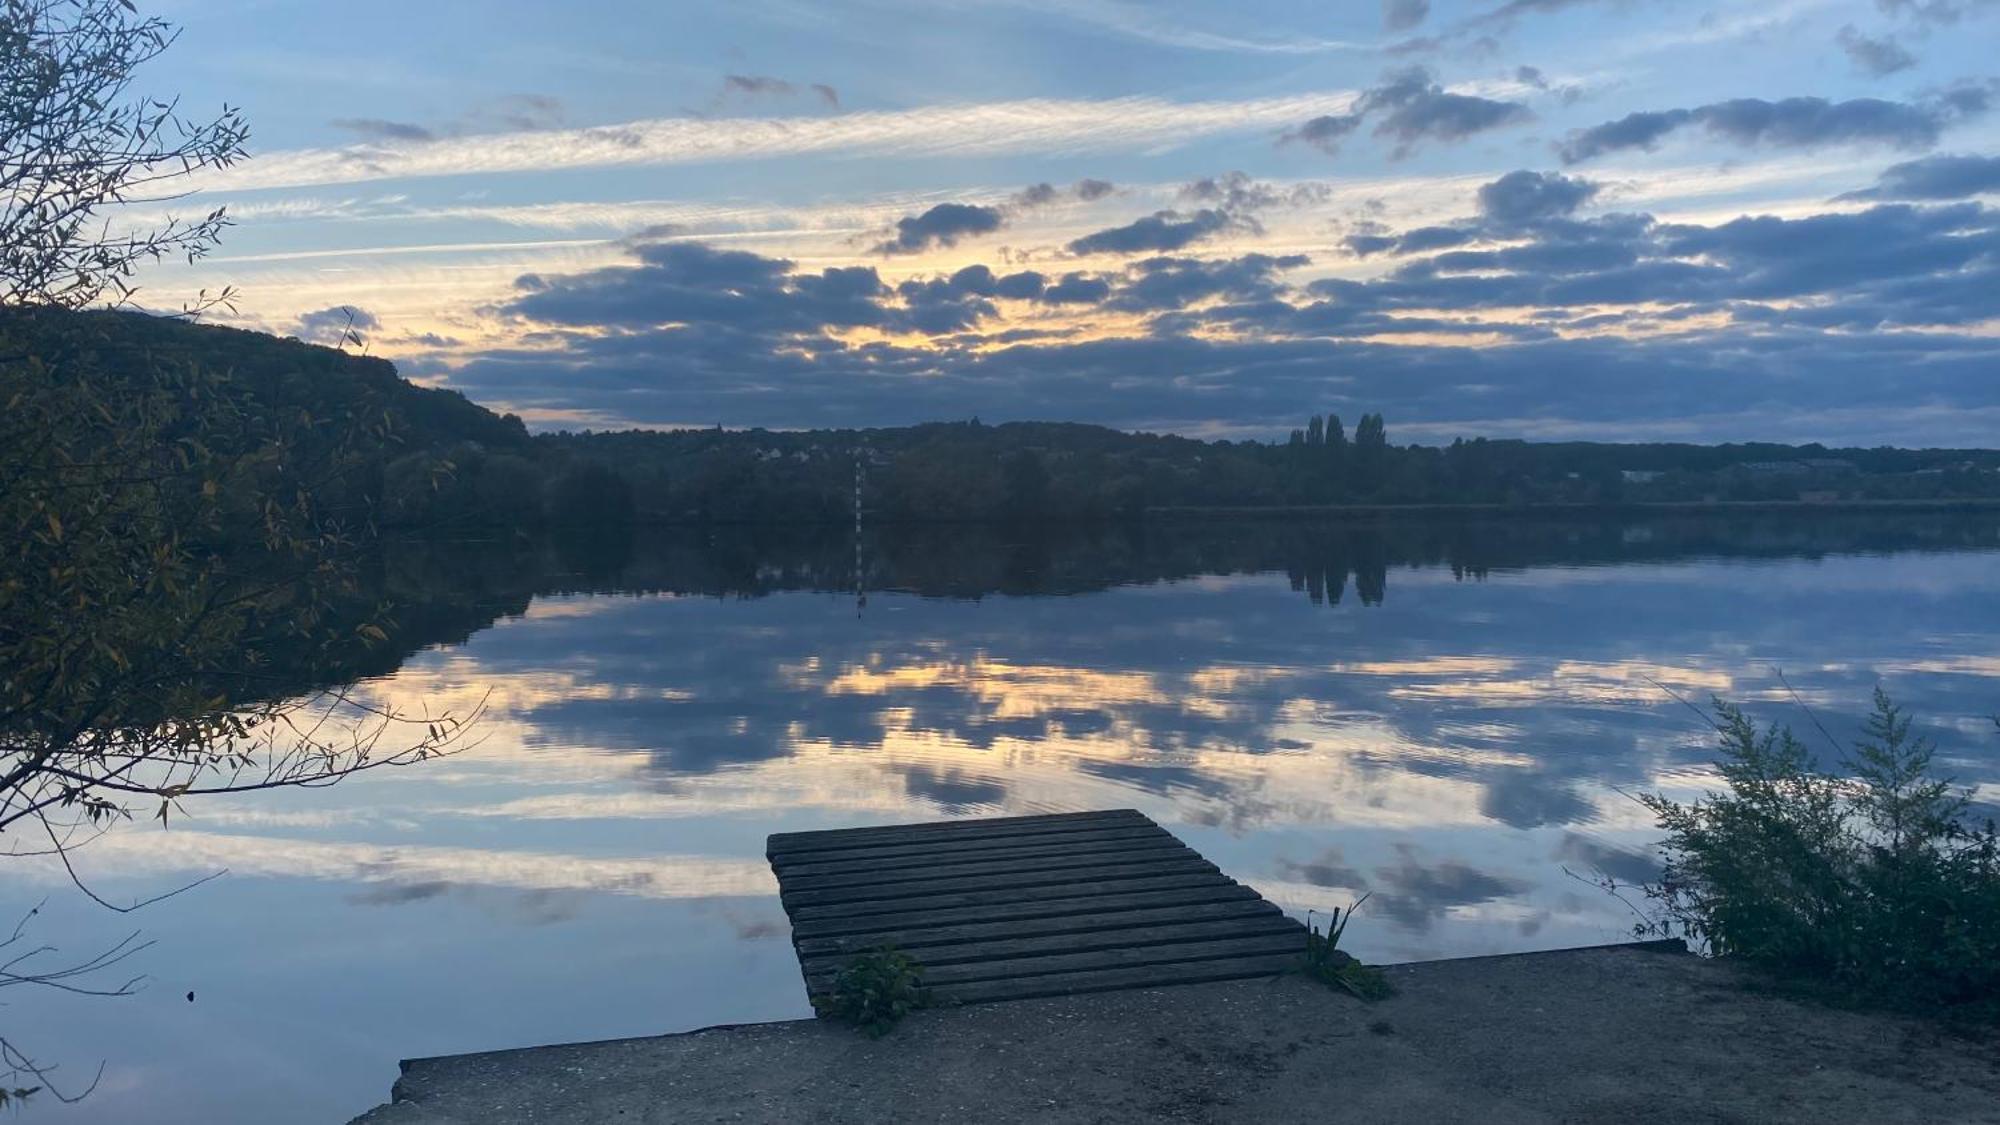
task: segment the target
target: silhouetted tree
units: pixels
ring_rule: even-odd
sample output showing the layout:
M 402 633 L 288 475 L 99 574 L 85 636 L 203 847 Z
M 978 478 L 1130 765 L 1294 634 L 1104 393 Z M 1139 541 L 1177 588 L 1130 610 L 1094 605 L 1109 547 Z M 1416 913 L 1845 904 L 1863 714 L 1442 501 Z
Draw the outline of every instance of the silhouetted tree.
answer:
M 0 201 L 0 303 L 84 307 L 110 294 L 123 301 L 133 292 L 127 280 L 140 263 L 171 256 L 199 257 L 214 245 L 228 220 L 222 207 L 190 218 L 170 217 L 156 227 L 111 235 L 99 211 L 112 206 L 165 202 L 178 197 L 171 186 L 194 170 L 228 166 L 243 155 L 248 129 L 238 110 L 225 106 L 215 118 L 200 122 L 179 115 L 176 100 L 129 95 L 134 72 L 169 48 L 177 33 L 161 19 L 138 17 L 128 0 L 0 0 Z

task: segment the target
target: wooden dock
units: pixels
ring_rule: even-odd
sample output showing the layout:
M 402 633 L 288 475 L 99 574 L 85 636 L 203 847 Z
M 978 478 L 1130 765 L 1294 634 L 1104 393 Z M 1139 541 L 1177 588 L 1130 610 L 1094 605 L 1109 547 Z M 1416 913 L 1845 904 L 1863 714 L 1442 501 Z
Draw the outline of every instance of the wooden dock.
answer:
M 1305 945 L 1305 928 L 1134 809 L 775 834 L 766 843 L 809 994 L 821 993 L 855 953 L 890 944 L 917 960 L 934 999 L 969 1003 L 1268 976 L 1296 967 Z

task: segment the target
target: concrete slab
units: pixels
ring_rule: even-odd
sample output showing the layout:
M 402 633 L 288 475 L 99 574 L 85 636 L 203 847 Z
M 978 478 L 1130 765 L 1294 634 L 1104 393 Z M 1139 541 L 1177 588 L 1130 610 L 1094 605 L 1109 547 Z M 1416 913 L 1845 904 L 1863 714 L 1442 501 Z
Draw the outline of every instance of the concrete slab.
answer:
M 894 1121 L 1088 1122 L 1126 1121 L 1591 1122 L 2000 1122 L 2000 1037 L 1958 1038 L 1923 1020 L 1822 1008 L 1758 992 L 1733 968 L 1684 955 L 1601 948 L 1389 967 L 1398 996 L 1371 1006 L 1297 976 L 987 1004 L 919 1012 L 880 1041 L 816 1020 L 747 1025 L 658 1037 L 409 1061 L 389 1103 L 357 1119 L 366 1125 L 496 1125 L 519 1122 Z

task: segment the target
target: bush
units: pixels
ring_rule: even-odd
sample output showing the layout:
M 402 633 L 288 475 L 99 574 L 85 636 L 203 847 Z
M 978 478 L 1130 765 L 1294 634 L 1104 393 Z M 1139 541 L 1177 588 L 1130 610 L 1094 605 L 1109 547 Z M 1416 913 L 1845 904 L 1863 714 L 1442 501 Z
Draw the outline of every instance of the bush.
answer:
M 927 1003 L 920 965 L 907 954 L 885 945 L 858 955 L 836 975 L 830 992 L 813 997 L 814 1008 L 820 1016 L 840 1019 L 858 1027 L 872 1037 L 879 1037 L 891 1029 L 903 1016 Z
M 1989 1012 L 2000 989 L 2000 851 L 1993 821 L 1973 822 L 1970 792 L 1933 773 L 1933 743 L 1912 734 L 1910 719 L 1879 688 L 1861 739 L 1839 758 L 1840 773 L 1823 772 L 1788 728 L 1758 729 L 1738 708 L 1716 700 L 1722 757 L 1718 764 L 1729 789 L 1684 806 L 1657 794 L 1640 797 L 1666 831 L 1662 880 L 1644 889 L 1659 913 L 1640 930 L 1688 939 L 1714 954 L 1750 962 L 1787 976 L 1819 980 L 1858 998 L 1912 1005 L 1976 1005 Z

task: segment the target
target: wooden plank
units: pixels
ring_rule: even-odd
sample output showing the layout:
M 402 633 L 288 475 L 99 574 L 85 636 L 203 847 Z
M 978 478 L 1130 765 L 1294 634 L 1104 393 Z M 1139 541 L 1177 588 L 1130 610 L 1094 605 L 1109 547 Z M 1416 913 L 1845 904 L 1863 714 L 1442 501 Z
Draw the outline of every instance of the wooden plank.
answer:
M 934 999 L 949 1003 L 971 1003 L 1065 995 L 1274 976 L 1294 970 L 1300 961 L 1297 954 L 1267 954 L 1215 960 L 1171 963 L 1117 969 L 1051 974 L 1010 979 L 939 985 L 931 989 Z
M 1038 823 L 1121 818 L 1154 823 L 1136 809 L 1089 810 L 1060 813 L 1031 814 L 1003 817 L 977 817 L 882 825 L 873 825 L 834 829 L 811 830 L 771 834 L 767 839 L 774 842 L 805 840 L 827 837 L 846 837 L 885 833 L 922 831 L 949 832 L 980 827 L 1002 827 Z
M 1055 935 L 1085 936 L 1097 931 L 1117 931 L 1156 926 L 1174 928 L 1184 925 L 1233 919 L 1284 918 L 1282 911 L 1250 893 L 1228 901 L 1197 903 L 1174 901 L 1168 905 L 1126 910 L 1095 910 L 1096 900 L 1070 900 L 1076 913 L 1054 912 L 1028 918 L 952 924 L 912 924 L 833 936 L 797 938 L 794 944 L 801 958 L 849 955 L 887 943 L 925 960 L 936 958 L 935 948 L 970 942 L 983 948 L 990 943 Z
M 1005 874 L 913 881 L 880 886 L 849 886 L 794 892 L 781 891 L 781 902 L 789 908 L 882 900 L 919 898 L 936 894 L 967 893 L 989 890 L 1060 886 L 1073 881 L 1107 884 L 1152 877 L 1182 874 L 1218 873 L 1214 865 L 1190 852 L 1188 858 L 1152 859 L 1130 864 L 1110 864 L 1057 871 L 1019 871 Z
M 944 1002 L 971 1002 L 1270 975 L 1297 967 L 1305 942 L 1304 928 L 1135 810 L 1117 810 L 772 835 L 766 846 L 809 990 L 825 988 L 857 953 L 882 944 L 905 950 L 923 967 L 927 985 Z
M 976 862 L 915 867 L 900 867 L 877 871 L 863 870 L 808 875 L 786 872 L 782 884 L 787 891 L 806 891 L 848 886 L 883 886 L 928 880 L 969 878 L 1023 871 L 1059 871 L 1087 867 L 1098 867 L 1202 857 L 1170 837 L 1166 842 L 1148 843 L 1107 852 L 1089 852 L 1079 855 L 1049 854 L 984 858 Z
M 794 940 L 875 933 L 909 928 L 1024 921 L 1076 914 L 1086 911 L 1106 912 L 1157 907 L 1196 907 L 1209 904 L 1261 901 L 1254 891 L 1218 875 L 1150 880 L 1147 888 L 1121 893 L 1088 893 L 1072 898 L 1078 887 L 1064 887 L 1060 895 L 1052 896 L 1040 887 L 1024 893 L 994 892 L 968 896 L 941 896 L 927 901 L 923 908 L 894 909 L 901 903 L 868 903 L 794 911 Z M 874 912 L 853 913 L 860 908 L 887 905 L 890 909 Z M 1016 894 L 1012 899 L 990 899 L 1003 894 Z M 984 900 L 976 902 L 960 902 L 967 898 Z
M 1165 945 L 1105 949 L 999 960 L 962 962 L 928 969 L 922 976 L 927 986 L 935 989 L 986 981 L 1012 981 L 1085 972 L 1101 972 L 1269 956 L 1290 958 L 1290 968 L 1299 965 L 1303 948 L 1303 929 L 1296 933 L 1274 933 Z M 817 992 L 831 985 L 837 967 L 807 975 L 809 991 Z
M 1237 939 L 1282 936 L 1292 950 L 1303 951 L 1305 939 L 1303 926 L 1279 913 L 1177 924 L 1090 931 L 1075 931 L 1009 939 L 991 939 L 934 946 L 916 946 L 900 941 L 894 945 L 910 955 L 928 972 L 938 968 L 981 961 L 992 962 L 1109 950 L 1133 950 Z M 799 951 L 807 977 L 829 976 L 850 962 L 858 950 L 832 951 L 816 954 Z
M 1118 846 L 1152 842 L 1181 842 L 1158 827 L 1099 830 L 1056 835 L 1045 840 L 1024 838 L 858 849 L 827 853 L 796 853 L 772 859 L 773 869 L 785 877 L 850 869 L 886 869 L 931 863 L 977 862 L 982 857 L 1036 854 L 1072 854 L 1092 850 L 1113 850 Z
M 1123 826 L 1147 826 L 1153 823 L 1135 812 L 1116 814 L 1064 814 L 1064 819 L 1036 818 L 950 822 L 940 824 L 842 830 L 783 838 L 775 835 L 767 839 L 767 857 L 774 858 L 802 853 L 848 850 L 889 845 L 1007 839 L 1025 836 L 1060 835 Z

